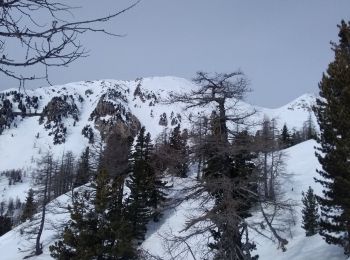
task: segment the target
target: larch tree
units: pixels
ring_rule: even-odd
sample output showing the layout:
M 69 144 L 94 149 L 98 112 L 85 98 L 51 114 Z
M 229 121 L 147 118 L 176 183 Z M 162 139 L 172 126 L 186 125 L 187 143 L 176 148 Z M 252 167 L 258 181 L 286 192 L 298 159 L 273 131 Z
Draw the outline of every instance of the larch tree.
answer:
M 244 220 L 246 209 L 245 205 L 247 198 L 243 195 L 250 189 L 251 171 L 247 171 L 245 160 L 237 157 L 242 151 L 233 146 L 231 140 L 237 133 L 237 127 L 234 131 L 228 126 L 243 124 L 248 117 L 255 113 L 255 111 L 239 112 L 238 105 L 248 90 L 248 81 L 241 71 L 225 74 L 210 74 L 203 72 L 198 72 L 194 80 L 198 88 L 185 93 L 172 94 L 169 102 L 183 102 L 187 111 L 196 111 L 208 108 L 212 110 L 208 123 L 209 129 L 208 134 L 202 142 L 203 147 L 195 149 L 203 154 L 195 157 L 204 159 L 202 176 L 195 191 L 190 194 L 196 197 L 206 195 L 208 201 L 215 201 L 215 205 L 210 209 L 206 209 L 203 216 L 189 220 L 185 230 L 189 230 L 203 220 L 210 220 L 212 225 L 204 229 L 212 234 L 215 243 L 211 243 L 210 247 L 214 252 L 216 259 L 251 259 L 251 251 L 254 247 L 247 238 L 247 226 Z M 193 235 L 204 231 L 195 230 Z
M 58 167 L 57 163 L 55 162 L 52 154 L 48 152 L 39 160 L 38 164 L 38 168 L 35 174 L 35 179 L 38 185 L 38 189 L 36 191 L 38 195 L 38 199 L 40 207 L 40 213 L 37 225 L 34 225 L 33 229 L 28 233 L 32 232 L 36 235 L 35 242 L 35 250 L 34 254 L 38 255 L 42 254 L 43 250 L 43 246 L 41 242 L 41 236 L 44 229 L 47 211 L 47 204 L 51 201 L 52 197 L 52 177 L 57 173 Z

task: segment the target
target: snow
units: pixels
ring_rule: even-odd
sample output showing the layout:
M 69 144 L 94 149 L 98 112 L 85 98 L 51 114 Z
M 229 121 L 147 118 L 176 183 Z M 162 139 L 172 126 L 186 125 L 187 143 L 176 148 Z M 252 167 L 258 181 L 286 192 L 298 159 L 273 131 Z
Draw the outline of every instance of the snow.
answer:
M 307 190 L 310 185 L 316 194 L 321 195 L 322 187 L 314 182 L 315 177 L 320 178 L 315 170 L 321 168 L 316 157 L 314 155 L 314 148 L 318 144 L 313 140 L 309 140 L 285 150 L 287 156 L 286 161 L 286 177 L 282 180 L 282 186 L 285 193 L 285 197 L 299 203 L 296 209 L 296 225 L 292 227 L 291 236 L 286 237 L 289 242 L 287 246 L 287 252 L 278 251 L 276 244 L 260 236 L 256 236 L 255 240 L 257 244 L 259 259 L 298 260 L 302 260 L 306 259 L 310 260 L 329 259 L 346 259 L 343 253 L 343 249 L 337 246 L 327 244 L 319 234 L 311 237 L 306 237 L 305 232 L 301 227 L 301 204 L 302 192 Z
M 43 96 L 40 100 L 38 112 L 54 97 L 64 94 L 73 96 L 79 110 L 79 120 L 73 127 L 73 118 L 68 118 L 63 120 L 67 128 L 67 134 L 66 143 L 59 145 L 53 145 L 52 137 L 38 121 L 39 117 L 27 117 L 23 119 L 18 116 L 14 122 L 19 126 L 6 129 L 0 136 L 0 171 L 12 169 L 22 169 L 25 175 L 23 182 L 9 186 L 6 178 L 0 176 L 0 201 L 6 201 L 10 198 L 19 198 L 24 201 L 28 189 L 34 185 L 31 177 L 35 172 L 36 162 L 46 151 L 51 151 L 56 158 L 61 157 L 64 152 L 71 151 L 78 157 L 88 144 L 88 140 L 81 133 L 84 126 L 89 125 L 97 132 L 94 128 L 94 122 L 89 120 L 91 114 L 102 96 L 111 89 L 125 91 L 127 102 L 117 100 L 111 101 L 124 105 L 129 112 L 136 116 L 151 134 L 153 139 L 167 127 L 158 124 L 161 115 L 166 112 L 169 123 L 168 128 L 175 127 L 170 124 L 171 113 L 181 115 L 183 127 L 190 127 L 181 104 L 164 104 L 157 101 L 167 97 L 170 92 L 183 92 L 196 88 L 193 83 L 185 79 L 173 77 L 153 77 L 130 81 L 108 80 L 76 82 L 60 86 L 46 87 L 33 90 L 27 90 L 28 95 Z M 310 238 L 306 238 L 300 224 L 300 207 L 297 207 L 297 223 L 292 230 L 292 238 L 288 238 L 287 252 L 282 252 L 276 248 L 275 243 L 254 235 L 258 248 L 257 252 L 261 259 L 345 259 L 341 248 L 328 245 L 317 235 Z M 312 181 L 316 174 L 316 169 L 319 165 L 314 155 L 314 141 L 309 141 L 290 148 L 285 151 L 287 155 L 287 175 L 282 180 L 286 197 L 300 202 L 301 198 L 301 192 L 312 186 L 318 194 L 322 189 Z M 166 235 L 170 230 L 176 234 L 181 231 L 188 216 L 192 214 L 200 214 L 196 210 L 199 201 L 188 201 L 171 210 L 165 212 L 163 217 L 159 223 L 150 224 L 147 238 L 142 245 L 144 249 L 168 259 L 160 236 Z M 244 102 L 239 102 L 239 110 L 244 111 L 258 111 L 251 119 L 261 122 L 265 115 L 271 119 L 276 117 L 278 129 L 282 127 L 285 122 L 289 129 L 295 128 L 300 129 L 308 118 L 310 109 L 315 100 L 315 96 L 307 94 L 280 108 L 270 109 L 252 106 Z M 28 240 L 19 234 L 22 224 L 1 237 L 0 242 L 1 259 L 10 260 L 22 259 L 29 252 L 20 252 L 18 248 L 24 250 L 28 248 Z M 66 221 L 69 214 L 57 214 L 49 213 L 43 236 L 44 244 L 48 245 L 54 241 L 55 232 L 50 229 L 50 223 L 60 220 Z M 175 179 L 171 197 L 181 196 L 181 187 L 194 184 L 194 179 Z M 156 95 L 157 102 L 149 104 L 153 99 L 144 101 L 132 94 L 140 83 L 143 93 Z M 202 257 L 201 248 L 206 246 L 207 241 L 196 238 L 191 243 L 199 257 Z M 51 259 L 46 245 L 44 254 L 31 259 Z M 69 203 L 67 196 L 62 196 L 56 199 L 64 203 Z M 111 116 L 107 115 L 100 119 L 110 120 Z M 84 98 L 84 102 L 78 102 L 79 95 Z M 195 176 L 195 168 L 192 175 Z M 188 255 L 188 259 L 193 259 Z
M 269 239 L 265 238 L 251 230 L 250 233 L 251 237 L 258 247 L 254 253 L 259 254 L 259 259 L 264 260 L 276 259 L 281 260 L 315 260 L 324 259 L 335 260 L 346 259 L 343 253 L 343 249 L 334 245 L 329 245 L 318 235 L 310 237 L 305 237 L 305 232 L 301 227 L 301 205 L 302 191 L 306 191 L 310 185 L 313 188 L 316 194 L 320 194 L 322 189 L 320 185 L 314 182 L 314 177 L 318 177 L 316 171 L 320 166 L 314 154 L 314 148 L 317 144 L 313 139 L 284 150 L 286 154 L 286 173 L 281 181 L 285 198 L 293 200 L 299 204 L 296 208 L 296 223 L 291 229 L 291 233 L 284 234 L 288 241 L 286 253 L 277 248 L 277 244 Z M 187 201 L 172 211 L 172 214 L 164 215 L 165 220 L 159 225 L 157 232 L 153 230 L 146 240 L 143 244 L 143 248 L 153 254 L 161 257 L 166 260 L 172 258 L 168 256 L 162 237 L 168 237 L 169 230 L 176 234 L 183 230 L 188 215 L 191 215 L 196 206 L 192 201 Z M 201 259 L 201 248 L 206 246 L 207 242 L 199 239 L 194 241 L 191 245 L 197 254 L 198 259 Z M 252 221 L 259 219 L 259 213 L 252 217 Z M 189 254 L 187 259 L 194 259 Z
M 21 234 L 21 230 L 26 230 L 32 226 L 33 224 L 27 221 L 0 237 L 0 241 L 1 255 L 0 259 L 9 260 L 18 260 L 22 259 L 26 256 L 31 255 L 35 247 L 35 237 L 29 238 L 29 236 Z M 69 218 L 69 214 L 61 210 L 61 212 L 56 209 L 58 204 L 67 206 L 70 202 L 70 197 L 66 195 L 62 195 L 48 205 L 48 210 L 47 214 L 43 233 L 41 239 L 43 246 L 43 255 L 33 257 L 29 259 L 38 260 L 46 260 L 51 259 L 49 249 L 49 245 L 52 244 L 56 237 L 57 233 L 57 225 L 66 223 Z M 40 214 L 37 214 L 36 217 L 40 216 Z

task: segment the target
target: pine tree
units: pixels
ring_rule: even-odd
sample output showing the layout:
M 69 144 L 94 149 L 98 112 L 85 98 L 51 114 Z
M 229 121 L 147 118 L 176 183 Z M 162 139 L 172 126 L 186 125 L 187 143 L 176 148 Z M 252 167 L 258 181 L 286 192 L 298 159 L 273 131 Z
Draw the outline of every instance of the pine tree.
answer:
M 139 242 L 144 240 L 144 236 L 147 230 L 146 225 L 147 224 L 151 214 L 149 207 L 147 206 L 149 193 L 147 193 L 149 184 L 150 165 L 148 164 L 149 152 L 147 145 L 147 136 L 145 136 L 145 129 L 146 128 L 142 127 L 137 137 L 135 147 L 135 151 L 132 156 L 131 165 L 131 174 L 130 179 L 125 183 L 130 190 L 130 195 L 127 200 L 128 208 L 128 213 L 130 221 L 132 228 L 133 237 Z
M 188 163 L 189 159 L 188 157 L 187 136 L 187 131 L 181 132 L 180 124 L 178 124 L 171 133 L 171 135 L 169 139 L 169 144 L 171 156 L 172 156 L 174 161 L 173 164 L 174 164 L 173 168 L 174 174 L 181 177 L 185 177 L 187 176 L 188 168 Z
M 1 236 L 11 230 L 12 226 L 12 221 L 10 217 L 6 215 L 0 215 L 0 236 Z
M 318 233 L 318 220 L 319 222 L 318 206 L 317 201 L 312 188 L 309 186 L 308 190 L 306 194 L 303 192 L 302 202 L 304 206 L 302 210 L 302 228 L 304 228 L 306 233 L 306 236 L 312 236 Z
M 146 169 L 146 178 L 145 182 L 147 183 L 146 191 L 147 201 L 147 206 L 151 208 L 151 214 L 153 218 L 153 221 L 157 222 L 161 216 L 161 206 L 166 200 L 167 195 L 165 191 L 166 187 L 166 183 L 162 179 L 161 171 L 156 171 L 153 163 L 152 162 L 156 161 L 156 156 L 157 156 L 154 152 L 154 148 L 152 144 L 151 137 L 148 132 L 145 139 L 145 148 L 146 146 L 145 152 L 146 156 L 145 157 L 146 165 L 145 163 Z
M 94 192 L 86 190 L 81 193 L 76 192 L 72 207 L 70 209 L 71 218 L 70 222 L 64 231 L 62 240 L 57 241 L 54 245 L 50 247 L 51 256 L 57 259 L 67 260 L 90 259 L 135 259 L 136 252 L 131 242 L 131 231 L 128 225 L 127 217 L 124 210 L 118 205 L 119 199 L 114 195 L 119 192 L 113 189 L 119 185 L 114 185 L 108 174 L 105 170 L 101 170 L 97 176 L 93 184 Z
M 89 181 L 92 170 L 91 171 L 90 154 L 90 150 L 88 146 L 82 154 L 78 163 L 78 166 L 76 174 L 75 179 L 73 186 L 76 187 L 86 184 Z
M 350 170 L 349 161 L 350 139 L 350 51 L 350 24 L 343 21 L 338 25 L 339 31 L 339 43 L 332 43 L 333 50 L 335 54 L 335 60 L 329 64 L 326 74 L 325 72 L 319 85 L 321 99 L 317 99 L 317 104 L 314 110 L 320 127 L 321 135 L 318 141 L 321 146 L 318 150 L 317 156 L 322 168 L 318 172 L 322 178 L 316 180 L 323 185 L 323 195 L 318 198 L 321 208 L 320 234 L 324 237 L 327 243 L 336 244 L 343 246 L 345 253 L 350 256 Z
M 63 260 L 93 259 L 96 255 L 94 248 L 99 241 L 95 235 L 97 234 L 97 227 L 96 218 L 94 218 L 94 214 L 93 207 L 89 208 L 89 204 L 91 203 L 91 194 L 89 191 L 85 191 L 81 194 L 77 192 L 74 195 L 73 205 L 68 207 L 70 212 L 71 218 L 62 235 L 62 239 L 56 242 L 52 245 L 50 247 L 51 256 L 56 259 Z
M 289 147 L 291 144 L 291 137 L 289 131 L 289 130 L 286 124 L 284 124 L 282 130 L 280 138 L 281 141 L 283 146 L 285 147 Z
M 21 221 L 23 222 L 27 220 L 32 218 L 36 211 L 36 205 L 34 199 L 34 192 L 31 188 L 28 192 L 24 206 L 23 213 L 22 211 Z

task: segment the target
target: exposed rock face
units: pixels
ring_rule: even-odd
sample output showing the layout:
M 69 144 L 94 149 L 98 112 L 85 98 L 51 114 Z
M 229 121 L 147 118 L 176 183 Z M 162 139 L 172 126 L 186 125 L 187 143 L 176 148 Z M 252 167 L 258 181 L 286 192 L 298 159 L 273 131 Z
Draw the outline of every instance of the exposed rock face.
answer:
M 96 129 L 98 129 L 100 133 L 103 140 L 107 140 L 110 135 L 114 133 L 118 134 L 122 137 L 126 138 L 130 136 L 134 137 L 137 133 L 140 128 L 141 128 L 141 124 L 137 118 L 131 113 L 127 107 L 127 100 L 125 96 L 119 91 L 111 89 L 106 94 L 102 95 L 96 107 L 90 116 L 90 120 L 94 121 Z
M 142 78 L 138 79 L 136 79 L 137 85 L 133 94 L 134 98 L 134 100 L 138 98 L 144 103 L 148 102 L 149 107 L 150 106 L 154 106 L 158 103 L 158 99 L 156 94 L 153 91 L 141 88 L 142 86 Z
M 45 118 L 47 119 L 46 123 L 55 122 L 60 122 L 64 117 L 66 118 L 71 117 L 78 122 L 79 118 L 79 111 L 77 106 L 74 101 L 74 99 L 72 96 L 62 95 L 64 96 L 53 97 L 49 103 L 45 106 L 42 112 L 42 114 L 40 118 L 41 123 L 43 122 Z
M 15 120 L 17 116 L 25 117 L 30 116 L 40 116 L 39 123 L 48 131 L 48 135 L 53 137 L 53 144 L 60 144 L 65 143 L 67 135 L 67 127 L 72 124 L 74 128 L 79 120 L 80 114 L 77 104 L 84 102 L 84 98 L 76 92 L 70 94 L 65 87 L 57 91 L 51 90 L 58 93 L 65 91 L 68 94 L 62 94 L 59 96 L 53 96 L 49 102 L 43 107 L 42 111 L 38 112 L 39 106 L 39 101 L 43 98 L 36 96 L 30 96 L 14 91 L 0 93 L 0 135 L 5 128 L 9 128 L 13 126 L 17 127 Z M 92 122 L 84 126 L 81 130 L 82 135 L 88 139 L 90 144 L 96 142 L 96 129 L 100 132 L 103 141 L 106 141 L 110 135 L 115 133 L 122 137 L 134 137 L 142 126 L 139 121 L 130 111 L 128 101 L 129 89 L 117 84 L 109 85 L 102 82 L 101 84 L 106 88 L 104 92 L 99 99 L 95 108 L 88 119 Z M 87 98 L 94 94 L 93 90 L 88 89 L 84 92 Z M 66 119 L 72 119 L 68 126 Z M 146 100 L 151 99 L 148 94 Z
M 315 104 L 316 96 L 315 96 L 312 94 L 304 94 L 296 100 L 289 104 L 287 109 L 290 110 L 294 111 L 295 110 L 303 110 L 309 112 L 313 111 L 312 110 L 312 106 L 316 105 Z

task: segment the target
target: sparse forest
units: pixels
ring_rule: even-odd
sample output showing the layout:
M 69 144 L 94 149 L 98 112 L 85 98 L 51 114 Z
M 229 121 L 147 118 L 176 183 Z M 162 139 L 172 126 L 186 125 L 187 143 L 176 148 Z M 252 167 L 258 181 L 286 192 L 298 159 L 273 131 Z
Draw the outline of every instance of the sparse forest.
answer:
M 107 80 L 85 81 L 52 87 L 50 81 L 50 69 L 57 67 L 64 67 L 89 54 L 80 37 L 87 33 L 101 33 L 108 36 L 123 37 L 104 28 L 106 24 L 137 6 L 141 1 L 137 0 L 119 10 L 108 10 L 107 16 L 78 19 L 74 16 L 75 7 L 60 1 L 30 0 L 0 0 L 0 75 L 19 81 L 19 89 L 0 92 L 0 227 L 0 249 L 7 247 L 24 259 L 91 260 L 259 260 L 261 255 L 275 259 L 318 259 L 328 249 L 327 258 L 340 255 L 333 246 L 320 251 L 321 246 L 338 245 L 347 259 L 350 254 L 350 22 L 341 21 L 339 25 L 339 41 L 331 43 L 334 59 L 323 74 L 319 86 L 319 98 L 306 94 L 285 106 L 275 109 L 250 105 L 244 101 L 251 90 L 251 81 L 241 70 L 225 73 L 197 71 L 192 81 L 169 77 L 138 78 L 134 80 Z M 47 81 L 50 86 L 28 91 L 25 87 L 25 81 Z M 142 56 L 136 61 L 142 64 Z

